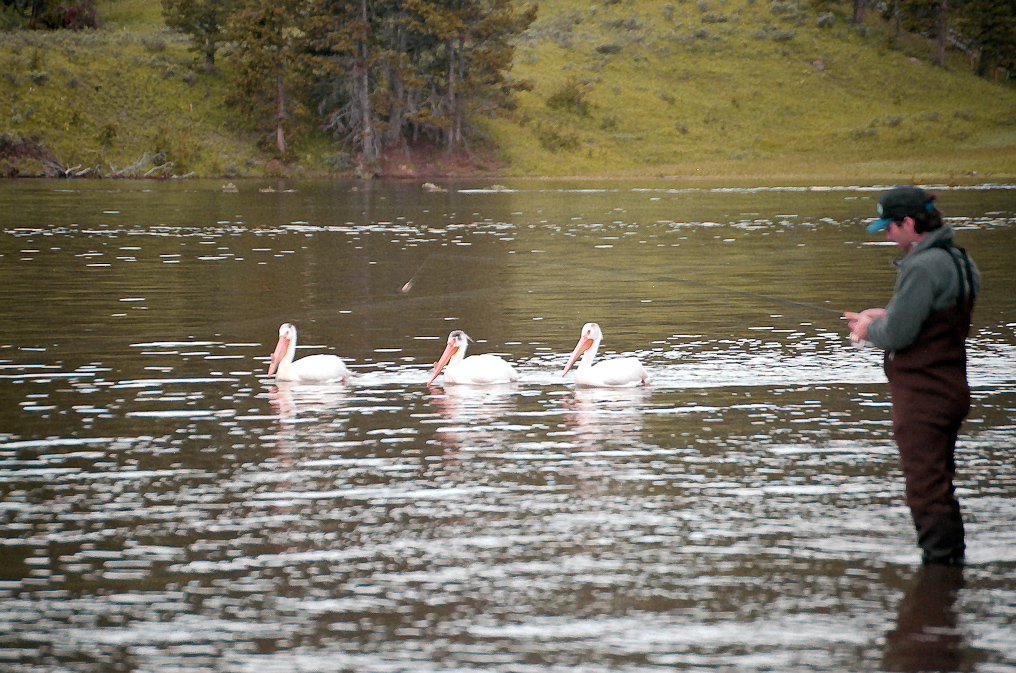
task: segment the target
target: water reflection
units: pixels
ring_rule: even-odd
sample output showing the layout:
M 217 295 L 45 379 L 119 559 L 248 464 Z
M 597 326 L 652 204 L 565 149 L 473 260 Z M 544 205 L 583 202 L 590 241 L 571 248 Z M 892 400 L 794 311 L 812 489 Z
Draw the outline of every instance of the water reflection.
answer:
M 275 456 L 282 458 L 298 452 L 306 452 L 308 448 L 328 443 L 341 433 L 347 421 L 351 392 L 343 385 L 338 383 L 328 384 L 298 384 L 279 380 L 268 389 L 268 400 L 278 419 L 278 426 L 272 438 L 275 444 Z
M 648 388 L 588 388 L 576 387 L 563 400 L 565 422 L 573 431 L 576 439 L 586 450 L 598 450 L 610 446 L 631 446 L 639 443 L 646 403 L 652 394 Z
M 509 413 L 512 409 L 513 396 L 519 393 L 517 384 L 503 384 L 482 386 L 462 385 L 448 385 L 441 388 L 430 387 L 430 403 L 442 417 L 456 424 L 467 424 L 482 421 L 492 421 Z
M 347 403 L 352 392 L 342 383 L 318 384 L 301 384 L 284 381 L 277 381 L 268 389 L 271 406 L 279 416 L 280 424 L 284 426 L 294 424 L 300 415 L 308 419 L 319 418 L 322 413 L 336 411 Z
M 886 635 L 886 648 L 882 663 L 884 670 L 912 673 L 923 671 L 939 671 L 946 672 L 968 670 L 963 632 L 959 626 L 955 606 L 960 592 L 964 585 L 963 569 L 959 567 L 923 566 L 916 573 L 900 605 L 895 628 Z
M 489 386 L 447 385 L 442 388 L 430 387 L 429 405 L 437 413 L 440 422 L 434 431 L 433 439 L 444 449 L 446 458 L 453 461 L 460 452 L 476 452 L 484 450 L 496 450 L 508 444 L 513 430 L 506 418 L 516 411 L 516 397 L 520 391 L 515 383 Z

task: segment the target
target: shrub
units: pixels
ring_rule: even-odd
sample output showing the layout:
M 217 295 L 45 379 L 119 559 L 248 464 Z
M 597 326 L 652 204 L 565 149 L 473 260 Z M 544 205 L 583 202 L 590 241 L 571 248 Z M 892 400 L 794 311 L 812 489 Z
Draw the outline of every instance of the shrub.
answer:
M 325 154 L 322 159 L 324 165 L 331 173 L 341 173 L 347 171 L 352 167 L 353 163 L 351 155 L 346 152 L 339 151 L 334 153 Z
M 538 124 L 534 130 L 534 132 L 541 146 L 546 150 L 552 152 L 556 152 L 561 150 L 568 151 L 572 151 L 578 148 L 579 144 L 579 139 L 577 134 L 571 131 L 566 130 L 558 126 L 546 126 L 542 124 Z
M 800 10 L 796 2 L 772 2 L 769 7 L 771 13 L 775 15 L 798 14 Z
M 997 121 L 998 126 L 1016 126 L 1016 106 L 1013 106 L 1008 112 L 1003 114 Z
M 17 172 L 19 177 L 37 177 L 46 175 L 46 170 L 44 165 L 36 159 L 27 158 L 17 161 Z
M 167 43 L 163 38 L 156 36 L 147 36 L 142 38 L 141 42 L 145 49 L 152 53 L 162 52 L 167 49 Z
M 119 135 L 116 126 L 112 123 L 107 123 L 102 126 L 98 132 L 96 139 L 104 148 L 110 147 L 114 139 Z
M 631 31 L 643 29 L 645 25 L 634 18 L 618 18 L 610 20 L 604 22 L 605 27 L 612 29 L 622 29 Z
M 546 102 L 547 106 L 552 109 L 561 110 L 582 116 L 588 116 L 590 105 L 584 98 L 592 86 L 587 80 L 580 80 L 573 77 L 568 80 L 556 91 L 549 96 Z
M 848 137 L 855 140 L 859 140 L 876 137 L 877 131 L 873 128 L 870 127 L 866 128 L 849 129 L 847 132 Z

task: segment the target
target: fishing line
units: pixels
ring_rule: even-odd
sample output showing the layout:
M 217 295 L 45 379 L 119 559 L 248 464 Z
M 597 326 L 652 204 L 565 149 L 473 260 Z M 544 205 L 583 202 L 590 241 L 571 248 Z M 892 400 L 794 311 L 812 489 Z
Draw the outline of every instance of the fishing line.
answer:
M 635 270 L 629 270 L 630 273 L 640 275 L 650 279 L 698 287 L 720 293 L 744 297 L 756 300 L 762 300 L 769 303 L 780 304 L 792 307 L 842 316 L 842 311 L 838 309 L 810 304 L 793 300 L 740 290 L 725 287 L 705 282 Z M 617 268 L 591 266 L 586 268 L 601 272 L 616 272 Z
M 667 282 L 701 288 L 717 294 L 736 296 L 797 309 L 833 315 L 842 318 L 843 311 L 839 309 L 758 293 L 730 288 L 706 282 L 635 270 L 627 270 L 632 274 L 660 282 Z M 453 298 L 465 298 L 470 295 L 483 294 L 510 289 L 504 285 L 493 288 L 487 288 L 434 295 L 428 295 L 419 299 L 435 300 Z M 423 268 L 435 257 L 444 256 L 436 253 L 428 257 L 413 276 L 399 291 L 404 295 L 408 294 Z M 586 269 L 603 273 L 616 273 L 618 269 L 611 267 L 587 266 Z M 546 266 L 556 266 L 560 268 L 573 268 L 560 263 L 551 263 Z M 380 309 L 380 304 L 389 302 L 378 302 L 372 306 Z M 369 308 L 366 304 L 359 308 Z
M 842 310 L 778 297 L 724 287 L 706 282 L 629 269 L 629 273 L 636 274 L 651 279 L 697 287 L 719 293 L 747 298 L 790 307 L 842 316 Z M 402 295 L 408 295 L 425 268 L 437 257 L 459 259 L 489 260 L 493 257 L 462 255 L 444 252 L 434 252 L 427 256 L 408 281 L 399 288 L 398 292 Z M 617 268 L 598 266 L 588 266 L 584 268 L 600 272 L 613 274 L 617 272 Z M 554 266 L 560 268 L 573 268 L 560 263 L 549 262 L 546 266 Z M 453 296 L 449 295 L 427 295 L 431 299 Z
M 394 299 L 354 303 L 350 308 L 357 311 L 380 311 L 397 310 L 408 302 L 419 304 L 439 301 L 476 299 L 509 291 L 514 287 L 524 287 L 521 283 L 513 286 L 501 285 L 464 289 L 453 292 L 410 297 L 410 293 L 422 274 L 435 258 L 445 258 L 458 260 L 487 261 L 495 258 L 489 256 L 465 255 L 443 252 L 436 252 L 429 255 L 420 265 L 409 280 L 398 289 Z M 763 302 L 800 310 L 842 317 L 843 310 L 759 293 L 725 287 L 711 283 L 639 270 L 625 269 L 628 274 L 657 282 L 687 285 L 710 291 L 714 296 L 725 295 L 746 298 L 756 303 Z M 619 268 L 599 266 L 583 266 L 582 269 L 616 277 Z M 554 262 L 543 262 L 541 268 L 554 267 L 574 272 L 576 267 Z
M 685 279 L 672 278 L 668 278 L 671 282 L 692 285 L 733 295 L 759 300 L 771 303 L 784 305 L 790 307 L 822 312 L 842 316 L 842 311 L 838 309 L 810 304 L 793 300 L 728 288 L 707 283 Z

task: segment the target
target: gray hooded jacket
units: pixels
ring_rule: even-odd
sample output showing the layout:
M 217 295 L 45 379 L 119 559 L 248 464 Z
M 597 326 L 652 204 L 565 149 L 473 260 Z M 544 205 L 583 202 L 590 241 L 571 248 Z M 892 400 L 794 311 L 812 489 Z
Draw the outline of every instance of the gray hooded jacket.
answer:
M 902 351 L 915 341 L 924 323 L 932 313 L 954 305 L 963 297 L 979 295 L 981 282 L 979 271 L 968 257 L 974 285 L 973 292 L 969 289 L 963 252 L 953 244 L 954 234 L 951 227 L 946 225 L 932 231 L 914 245 L 910 251 L 894 263 L 898 268 L 898 275 L 893 297 L 886 307 L 886 317 L 871 322 L 867 329 L 868 340 L 877 347 L 889 351 Z

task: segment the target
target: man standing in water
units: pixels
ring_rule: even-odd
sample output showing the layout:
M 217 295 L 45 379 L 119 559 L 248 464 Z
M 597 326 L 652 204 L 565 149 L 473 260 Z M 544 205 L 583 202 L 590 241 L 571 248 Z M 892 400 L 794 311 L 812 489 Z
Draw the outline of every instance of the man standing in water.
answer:
M 965 547 L 962 517 L 953 486 L 955 445 L 960 425 L 970 409 L 970 393 L 966 375 L 965 340 L 969 331 L 974 300 L 980 289 L 980 274 L 970 257 L 954 243 L 954 235 L 934 204 L 935 195 L 916 187 L 897 186 L 881 194 L 878 206 L 879 217 L 866 228 L 870 234 L 886 229 L 886 237 L 904 253 L 896 262 L 898 276 L 893 296 L 885 309 L 871 308 L 858 313 L 845 312 L 853 341 L 866 341 L 885 351 L 884 365 L 892 404 L 892 425 L 906 482 L 906 498 L 912 514 L 925 564 L 962 565 Z

